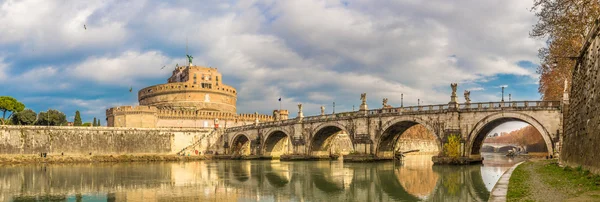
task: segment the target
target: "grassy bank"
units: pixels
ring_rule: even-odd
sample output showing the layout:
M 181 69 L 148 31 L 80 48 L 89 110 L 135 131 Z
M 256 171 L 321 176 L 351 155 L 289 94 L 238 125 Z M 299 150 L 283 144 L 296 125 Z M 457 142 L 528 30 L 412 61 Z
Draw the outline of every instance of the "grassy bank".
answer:
M 63 155 L 51 155 L 44 158 L 37 155 L 0 155 L 0 165 L 5 164 L 17 164 L 40 163 L 83 163 L 106 162 L 138 162 L 161 161 L 186 161 L 203 160 L 207 158 L 203 156 L 182 156 L 163 154 L 138 154 L 134 155 Z
M 592 174 L 580 168 L 560 167 L 556 160 L 537 160 L 523 163 L 514 170 L 509 181 L 507 196 L 507 201 L 596 201 L 600 201 L 600 176 Z

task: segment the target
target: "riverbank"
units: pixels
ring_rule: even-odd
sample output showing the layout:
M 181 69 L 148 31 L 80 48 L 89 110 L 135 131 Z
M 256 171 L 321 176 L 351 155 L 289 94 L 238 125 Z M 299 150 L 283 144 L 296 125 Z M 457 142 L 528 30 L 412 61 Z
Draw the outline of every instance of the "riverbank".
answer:
M 559 166 L 557 160 L 531 160 L 520 165 L 514 170 L 509 181 L 507 196 L 507 201 L 600 201 L 600 176 L 591 174 L 591 173 L 580 168 L 562 167 Z
M 192 161 L 210 159 L 210 157 L 204 156 L 180 156 L 168 154 L 138 154 L 134 155 L 48 155 L 45 157 L 40 157 L 40 155 L 0 155 L 0 165 L 13 164 L 23 164 L 46 163 L 84 163 L 107 162 L 140 162 L 163 161 Z

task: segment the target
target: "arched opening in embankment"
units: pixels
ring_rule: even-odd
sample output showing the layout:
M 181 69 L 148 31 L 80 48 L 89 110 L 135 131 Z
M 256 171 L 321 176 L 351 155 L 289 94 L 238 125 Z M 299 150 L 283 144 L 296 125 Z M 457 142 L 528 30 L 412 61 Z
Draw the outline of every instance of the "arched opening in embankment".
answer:
M 441 150 L 441 146 L 439 138 L 430 127 L 415 121 L 405 120 L 392 120 L 384 125 L 382 135 L 378 138 L 377 155 L 380 158 L 393 158 L 395 152 L 405 152 L 418 150 L 417 154 L 424 154 L 437 155 Z
M 234 156 L 249 156 L 251 153 L 250 140 L 246 135 L 240 134 L 235 137 L 232 142 L 231 149 L 231 154 Z
M 315 134 L 312 137 L 310 144 L 310 154 L 315 157 L 322 158 L 328 157 L 334 155 L 345 155 L 350 153 L 354 151 L 354 149 L 351 138 L 348 134 L 341 126 L 330 125 L 319 128 Z
M 267 136 L 263 145 L 264 150 L 263 152 L 264 156 L 267 156 L 277 158 L 287 153 L 290 144 L 290 140 L 289 136 L 285 133 L 281 131 L 274 131 L 267 135 Z
M 550 136 L 547 130 L 534 119 L 530 117 L 522 115 L 517 116 L 510 114 L 491 116 L 483 120 L 478 123 L 469 135 L 468 144 L 466 150 L 472 156 L 482 155 L 480 153 L 496 153 L 507 154 L 509 150 L 521 154 L 541 155 L 543 156 L 551 154 L 553 144 Z

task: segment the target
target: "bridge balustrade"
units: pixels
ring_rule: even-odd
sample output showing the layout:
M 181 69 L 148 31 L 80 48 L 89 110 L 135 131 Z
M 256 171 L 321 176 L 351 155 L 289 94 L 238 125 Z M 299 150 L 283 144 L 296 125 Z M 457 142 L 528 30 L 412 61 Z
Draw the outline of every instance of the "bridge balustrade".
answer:
M 302 122 L 317 122 L 341 119 L 347 119 L 368 116 L 395 115 L 408 114 L 431 113 L 443 113 L 455 108 L 450 104 L 443 104 L 439 105 L 432 105 L 412 106 L 393 108 L 375 109 L 364 111 L 359 111 L 343 112 L 334 114 L 310 116 L 301 118 Z M 519 110 L 541 108 L 561 108 L 561 101 L 510 101 L 508 102 L 496 102 L 464 103 L 458 104 L 457 111 L 470 111 L 475 110 L 479 111 L 498 110 Z M 296 119 L 291 119 L 279 121 L 265 122 L 257 124 L 233 127 L 227 129 L 228 132 L 239 131 L 264 127 L 287 125 L 291 125 L 299 122 L 300 121 L 297 117 Z

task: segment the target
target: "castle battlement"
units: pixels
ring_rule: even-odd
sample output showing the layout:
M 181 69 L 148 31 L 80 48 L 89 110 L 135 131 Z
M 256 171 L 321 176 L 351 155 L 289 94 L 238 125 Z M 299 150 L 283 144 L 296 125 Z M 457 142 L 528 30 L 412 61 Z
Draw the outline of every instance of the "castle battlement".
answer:
M 130 113 L 134 114 L 135 113 L 157 113 L 158 111 L 159 110 L 155 107 L 151 106 L 118 106 L 120 107 L 115 107 L 107 109 L 106 112 L 107 116 L 110 115 L 121 114 Z

